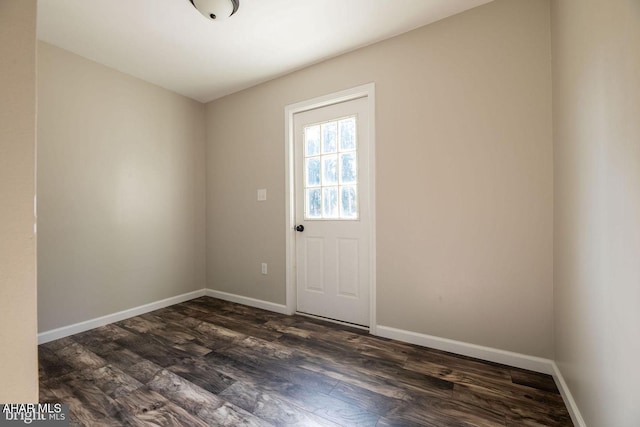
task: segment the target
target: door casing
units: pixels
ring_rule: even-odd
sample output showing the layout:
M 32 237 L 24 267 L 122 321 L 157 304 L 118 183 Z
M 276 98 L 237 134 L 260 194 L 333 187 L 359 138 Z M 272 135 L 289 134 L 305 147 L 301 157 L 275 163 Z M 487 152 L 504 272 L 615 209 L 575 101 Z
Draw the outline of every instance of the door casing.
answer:
M 288 314 L 294 314 L 297 308 L 296 264 L 295 197 L 295 166 L 294 145 L 295 141 L 294 128 L 294 115 L 298 113 L 364 97 L 368 99 L 369 119 L 369 177 L 369 200 L 370 222 L 369 231 L 370 243 L 369 252 L 370 256 L 369 271 L 370 284 L 369 291 L 370 307 L 369 311 L 370 323 L 369 330 L 371 334 L 376 334 L 376 250 L 375 166 L 375 83 L 370 83 L 286 106 L 285 111 L 285 163 L 286 167 L 285 180 L 285 200 L 286 224 L 285 228 L 286 238 L 286 305 Z

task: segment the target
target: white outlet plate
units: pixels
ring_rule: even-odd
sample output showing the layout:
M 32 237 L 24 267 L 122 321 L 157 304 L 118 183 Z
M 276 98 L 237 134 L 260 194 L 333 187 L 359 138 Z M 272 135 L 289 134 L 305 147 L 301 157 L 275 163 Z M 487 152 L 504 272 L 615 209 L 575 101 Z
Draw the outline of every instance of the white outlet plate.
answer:
M 261 266 L 261 271 L 263 275 L 267 275 L 267 263 L 262 263 Z
M 267 199 L 267 190 L 265 189 L 258 189 L 257 192 L 257 200 L 260 201 L 266 201 Z

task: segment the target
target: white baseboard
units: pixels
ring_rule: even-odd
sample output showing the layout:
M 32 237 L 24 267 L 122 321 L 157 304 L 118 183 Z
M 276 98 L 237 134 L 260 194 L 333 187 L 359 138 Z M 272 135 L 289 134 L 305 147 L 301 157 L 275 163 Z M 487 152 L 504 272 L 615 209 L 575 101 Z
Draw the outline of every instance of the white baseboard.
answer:
M 377 325 L 377 335 L 384 337 L 422 346 L 458 354 L 529 370 L 546 374 L 554 375 L 553 360 L 477 345 L 463 342 L 389 327 Z
M 586 424 L 571 393 L 569 388 L 565 381 L 563 376 L 559 368 L 555 362 L 552 362 L 554 373 L 552 374 L 561 394 L 564 401 L 570 414 L 573 423 L 575 427 L 586 427 Z
M 224 292 L 208 289 L 202 289 L 200 290 L 191 292 L 140 306 L 85 321 L 43 332 L 38 334 L 38 344 L 42 344 L 109 324 L 156 310 L 203 296 L 208 296 L 249 306 L 284 314 L 288 314 L 287 307 L 283 305 Z
M 286 315 L 290 314 L 286 306 L 282 304 L 278 304 L 266 301 L 220 291 L 210 289 L 206 289 L 204 295 L 223 300 L 241 304 Z
M 38 334 L 38 344 L 42 344 L 92 329 L 153 311 L 159 309 L 200 297 L 205 295 L 205 289 L 198 290 L 158 301 L 89 320 L 47 331 Z
M 463 342 L 409 331 L 379 325 L 375 325 L 375 335 L 422 346 L 529 370 L 552 375 L 567 407 L 575 427 L 587 427 L 568 387 L 556 363 L 552 360 Z M 38 334 L 38 345 L 146 313 L 203 296 L 207 296 L 266 310 L 283 314 L 290 314 L 286 305 L 280 304 L 210 289 L 202 289 L 180 295 L 67 326 L 43 332 Z
M 467 356 L 551 375 L 554 379 L 572 419 L 573 423 L 576 427 L 586 427 L 586 424 L 558 367 L 553 360 L 497 349 L 414 332 L 377 325 L 377 335 L 387 338 Z

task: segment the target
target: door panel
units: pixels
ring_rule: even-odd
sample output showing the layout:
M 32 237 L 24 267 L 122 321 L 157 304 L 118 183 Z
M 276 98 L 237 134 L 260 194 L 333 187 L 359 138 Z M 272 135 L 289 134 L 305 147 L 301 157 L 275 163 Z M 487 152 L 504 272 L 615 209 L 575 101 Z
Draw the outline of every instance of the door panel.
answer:
M 323 293 L 324 291 L 324 239 L 321 238 L 308 237 L 304 239 L 305 250 L 304 255 L 305 259 L 313 258 L 316 262 L 304 262 L 304 276 L 307 290 Z
M 366 326 L 369 325 L 370 236 L 369 187 L 368 101 L 366 97 L 295 114 L 294 118 L 295 192 L 296 225 L 304 225 L 304 231 L 296 233 L 296 257 L 297 307 L 298 311 Z
M 338 272 L 337 283 L 337 291 L 339 296 L 359 298 L 359 290 L 359 240 L 350 238 L 337 238 L 337 268 Z

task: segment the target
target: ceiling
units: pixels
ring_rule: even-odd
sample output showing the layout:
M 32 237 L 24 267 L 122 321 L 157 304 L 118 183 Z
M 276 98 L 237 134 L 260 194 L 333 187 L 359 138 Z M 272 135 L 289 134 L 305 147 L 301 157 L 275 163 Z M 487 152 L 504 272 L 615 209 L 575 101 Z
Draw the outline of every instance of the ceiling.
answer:
M 207 102 L 332 57 L 391 37 L 491 1 L 487 0 L 240 0 L 240 10 L 228 20 L 213 22 L 204 17 L 186 0 L 38 0 L 38 39 L 202 102 Z

